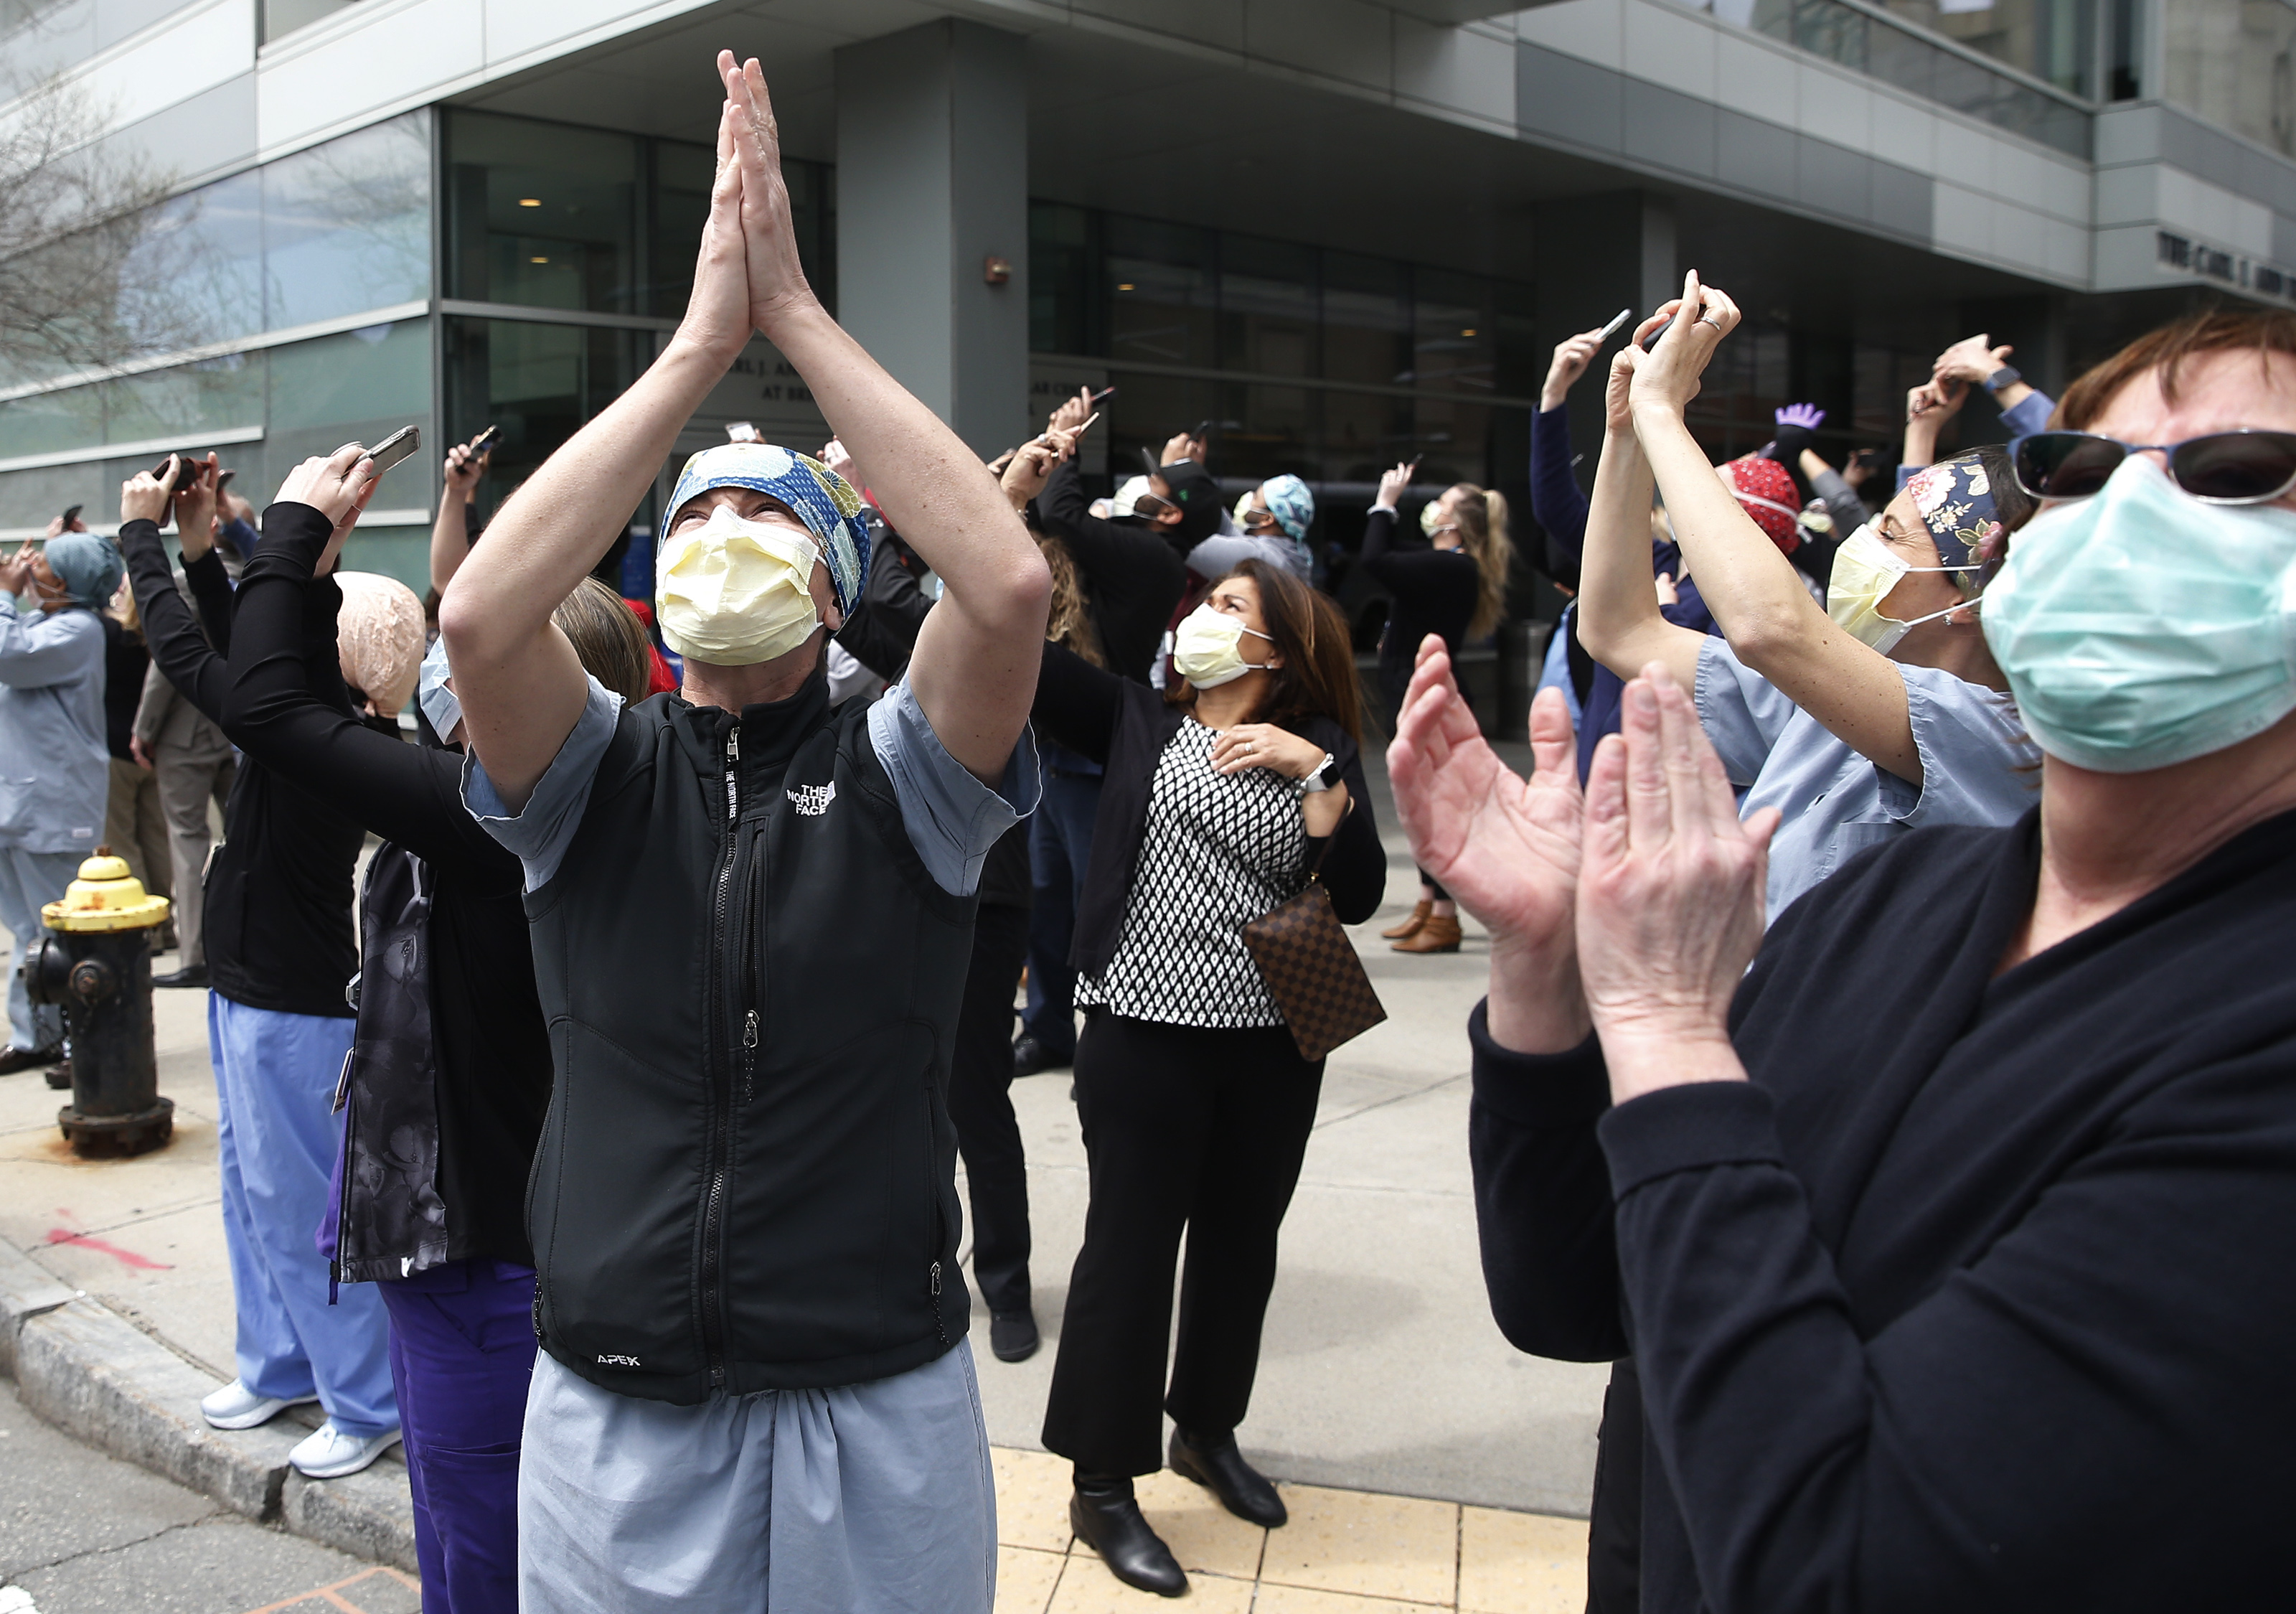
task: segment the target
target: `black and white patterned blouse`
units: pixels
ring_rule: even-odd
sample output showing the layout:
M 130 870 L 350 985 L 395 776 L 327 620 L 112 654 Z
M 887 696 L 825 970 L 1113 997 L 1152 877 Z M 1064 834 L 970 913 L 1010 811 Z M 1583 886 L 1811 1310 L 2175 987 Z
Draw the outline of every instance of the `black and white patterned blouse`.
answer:
M 1242 935 L 1243 926 L 1299 893 L 1303 882 L 1307 843 L 1300 784 L 1264 767 L 1223 776 L 1210 765 L 1215 732 L 1190 717 L 1166 744 L 1152 782 L 1143 837 L 1118 945 L 1103 975 L 1077 979 L 1075 1001 L 1133 1018 L 1182 1025 L 1229 1028 L 1273 1026 L 1283 1023 Z

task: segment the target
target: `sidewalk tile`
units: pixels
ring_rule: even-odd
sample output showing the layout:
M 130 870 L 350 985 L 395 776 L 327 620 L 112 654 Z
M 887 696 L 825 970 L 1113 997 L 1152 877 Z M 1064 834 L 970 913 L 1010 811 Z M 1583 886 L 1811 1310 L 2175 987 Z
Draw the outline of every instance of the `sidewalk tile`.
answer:
M 1585 1607 L 1588 1526 L 1586 1521 L 1469 1506 L 1463 1509 L 1460 1555 L 1460 1608 L 1479 1614 L 1576 1614 Z
M 1260 1577 L 1268 1583 L 1450 1607 L 1456 1599 L 1459 1507 L 1455 1503 L 1300 1486 L 1281 1486 L 1292 1516 L 1288 1527 L 1270 1533 Z
M 1136 1494 L 1145 1518 L 1168 1546 L 1184 1569 L 1193 1576 L 1201 1570 L 1250 1581 L 1259 1573 L 1267 1531 L 1230 1514 L 1206 1489 L 1167 1470 L 1136 1480 Z
M 1131 1588 L 1116 1580 L 1091 1549 L 1079 1545 L 1070 1555 L 1047 1614 L 1145 1614 L 1145 1610 L 1185 1608 L 1188 1614 L 1250 1614 L 1253 1587 L 1251 1581 L 1195 1572 L 1190 1575 L 1191 1590 L 1184 1599 L 1172 1600 Z
M 1065 1563 L 1065 1554 L 1011 1546 L 999 1546 L 995 1614 L 1044 1614 Z
M 1436 1610 L 1449 1610 L 1451 1605 L 1395 1602 L 1328 1591 L 1318 1591 L 1271 1584 L 1259 1587 L 1253 1614 L 1435 1614 Z
M 990 1452 L 996 1496 L 997 1533 L 1000 1544 L 1063 1554 L 1073 1536 L 1068 1519 L 1068 1503 L 1072 1489 L 1070 1462 L 1050 1453 L 993 1445 Z

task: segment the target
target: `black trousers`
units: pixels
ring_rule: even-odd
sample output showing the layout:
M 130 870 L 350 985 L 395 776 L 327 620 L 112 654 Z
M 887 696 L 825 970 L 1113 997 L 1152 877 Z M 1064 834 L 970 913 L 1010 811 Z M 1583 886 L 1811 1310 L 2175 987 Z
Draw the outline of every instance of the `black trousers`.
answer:
M 1088 1473 L 1140 1476 L 1163 1466 L 1161 1407 L 1182 1427 L 1198 1434 L 1224 1434 L 1243 1420 L 1256 1375 L 1262 1326 L 1276 1270 L 1278 1231 L 1298 1180 L 1316 1110 L 1324 1062 L 1303 1060 L 1287 1028 L 1203 1029 L 1138 1021 L 1090 1009 L 1078 1045 L 1074 1072 L 1091 1180 L 1085 1240 L 1072 1274 L 1043 1434 L 1046 1445 Z M 1174 1274 L 1184 1230 L 1187 1238 L 1177 1344 L 1166 1388 Z
M 986 902 L 978 908 L 971 962 L 955 1037 L 947 1104 L 966 1172 L 972 1229 L 972 1259 L 977 1286 L 992 1313 L 1022 1311 L 1029 1307 L 1029 1261 L 1031 1248 L 1023 1147 L 1009 1092 L 1015 1071 L 1012 1048 L 1015 994 L 1027 947 L 1029 917 L 1027 909 Z
M 1644 1438 L 1639 1377 L 1632 1358 L 1617 1361 L 1604 1399 L 1590 1509 L 1587 1614 L 1636 1614 L 1640 1606 L 1639 1577 Z

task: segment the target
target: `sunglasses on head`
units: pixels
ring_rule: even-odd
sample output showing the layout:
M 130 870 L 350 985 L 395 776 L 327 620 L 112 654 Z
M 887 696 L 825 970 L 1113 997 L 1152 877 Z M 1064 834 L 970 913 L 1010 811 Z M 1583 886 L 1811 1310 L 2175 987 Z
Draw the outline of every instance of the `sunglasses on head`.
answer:
M 2132 452 L 2165 452 L 2169 478 L 2185 493 L 2206 504 L 2239 505 L 2270 502 L 2296 487 L 2296 433 L 2242 430 L 2207 434 L 2170 444 L 2138 445 L 2082 432 L 2050 431 L 2014 438 L 2009 447 L 2013 473 L 2021 489 L 2038 499 L 2068 499 L 2094 496 Z

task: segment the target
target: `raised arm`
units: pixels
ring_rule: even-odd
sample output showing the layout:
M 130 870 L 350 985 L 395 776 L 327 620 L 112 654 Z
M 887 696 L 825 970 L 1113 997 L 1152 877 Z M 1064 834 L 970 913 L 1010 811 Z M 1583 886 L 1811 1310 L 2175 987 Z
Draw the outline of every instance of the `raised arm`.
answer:
M 1688 567 L 1735 655 L 1844 742 L 1901 778 L 1918 785 L 1923 777 L 1903 677 L 1894 663 L 1845 631 L 1809 597 L 1787 559 L 1752 522 L 1715 473 L 1682 415 L 1708 359 L 1740 317 L 1735 304 L 1718 290 L 1700 287 L 1694 271 L 1686 279 L 1680 315 L 1649 355 L 1632 349 L 1623 358 L 1633 371 L 1629 400 L 1634 428 L 1655 473 Z M 1689 676 L 1671 661 L 1668 667 L 1685 689 L 1695 689 L 1694 657 Z M 1642 670 L 1629 659 L 1612 669 L 1627 678 Z
M 308 598 L 321 588 L 313 581 L 331 545 L 333 525 L 326 514 L 306 504 L 283 499 L 264 513 L 261 544 L 242 574 L 233 668 L 221 724 L 234 744 L 310 795 L 385 838 L 398 842 L 444 869 L 499 871 L 511 859 L 459 803 L 459 761 L 453 753 L 414 745 L 372 728 L 316 691 L 310 663 L 314 650 Z M 340 592 L 328 584 L 324 610 L 340 610 Z
M 1652 582 L 1650 535 L 1652 473 L 1628 410 L 1628 389 L 1633 375 L 1630 344 L 1613 358 L 1605 391 L 1606 432 L 1589 507 L 1581 564 L 1578 631 L 1586 651 L 1624 679 L 1654 660 L 1666 663 L 1685 685 L 1693 685 L 1704 634 L 1667 621 Z M 1691 569 L 1704 581 L 1703 570 L 1693 562 Z M 1669 508 L 1678 532 L 1682 517 Z M 1710 470 L 1706 481 L 1720 490 Z
M 492 450 L 474 456 L 467 444 L 455 444 L 450 449 L 443 465 L 443 488 L 430 539 L 430 571 L 431 587 L 443 594 L 472 549 L 466 514 L 473 499 L 478 481 L 484 473 Z
M 642 375 L 546 460 L 506 501 L 489 524 L 485 548 L 472 551 L 443 594 L 439 620 L 453 665 L 469 744 L 507 807 L 520 811 L 584 710 L 587 686 L 580 660 L 550 613 L 606 552 L 655 478 L 689 417 L 747 344 L 750 325 L 740 210 L 742 174 L 734 158 L 734 105 L 721 107 L 718 169 L 688 309 L 661 353 Z
M 754 59 L 737 67 L 730 52 L 719 54 L 719 69 L 737 112 L 738 186 L 747 258 L 750 318 L 800 374 L 836 437 L 868 473 L 870 490 L 890 523 L 940 577 L 944 592 L 920 631 L 906 680 L 934 733 L 954 759 L 987 783 L 1001 779 L 1027 722 L 1051 598 L 1051 573 L 1013 507 L 978 457 L 949 427 L 906 390 L 827 314 L 808 284 L 800 263 L 775 125 L 761 70 Z

